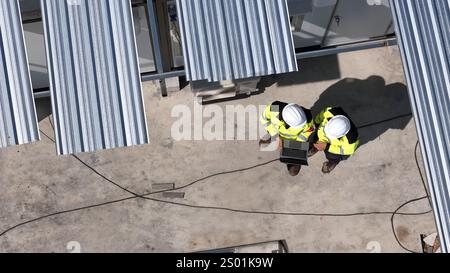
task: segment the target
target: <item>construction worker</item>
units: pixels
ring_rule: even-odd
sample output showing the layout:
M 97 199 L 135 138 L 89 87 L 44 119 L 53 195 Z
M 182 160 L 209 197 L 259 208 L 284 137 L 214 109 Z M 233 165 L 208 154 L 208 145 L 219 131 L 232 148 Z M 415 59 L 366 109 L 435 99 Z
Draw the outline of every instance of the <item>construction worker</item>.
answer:
M 313 146 L 307 156 L 312 156 L 319 151 L 324 151 L 328 161 L 323 164 L 322 172 L 326 174 L 334 170 L 335 168 L 341 161 L 349 159 L 356 151 L 360 143 L 357 129 L 349 117 L 341 107 L 329 107 L 324 110 L 315 118 L 315 122 L 317 129 L 317 133 L 313 137 Z
M 260 140 L 260 145 L 266 144 L 270 144 L 273 138 L 279 136 L 278 140 L 282 148 L 282 140 L 290 140 L 302 142 L 308 142 L 310 137 L 315 131 L 314 120 L 311 111 L 296 104 L 289 104 L 277 101 L 266 107 L 261 119 L 261 121 L 268 133 L 264 138 Z M 288 164 L 288 170 L 291 176 L 297 176 L 301 170 L 301 166 L 297 165 Z

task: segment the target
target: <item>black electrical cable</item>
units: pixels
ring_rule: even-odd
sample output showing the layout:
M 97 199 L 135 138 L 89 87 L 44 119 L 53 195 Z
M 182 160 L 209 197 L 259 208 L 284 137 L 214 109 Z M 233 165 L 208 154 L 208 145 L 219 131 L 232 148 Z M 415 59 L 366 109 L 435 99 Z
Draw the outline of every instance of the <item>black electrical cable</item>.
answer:
M 233 209 L 229 208 L 206 206 L 199 206 L 156 199 L 147 196 L 159 193 L 176 190 L 183 189 L 210 178 L 221 175 L 235 173 L 249 170 L 270 164 L 279 160 L 277 159 L 268 162 L 256 165 L 252 167 L 237 170 L 218 173 L 196 180 L 186 185 L 175 189 L 164 191 L 152 192 L 140 195 L 135 193 L 130 197 L 114 200 L 107 202 L 61 211 L 53 213 L 23 222 L 9 228 L 0 233 L 0 237 L 22 226 L 48 218 L 55 216 L 99 207 L 122 202 L 139 198 L 144 198 L 144 199 L 156 202 L 192 208 L 199 209 L 205 209 L 218 210 L 241 213 L 250 214 L 278 215 L 291 216 L 302 216 L 325 217 L 347 217 L 373 215 L 389 215 L 393 212 L 368 212 L 358 213 L 338 214 L 316 213 L 298 213 L 276 212 L 253 211 Z M 420 213 L 396 213 L 399 215 L 410 216 L 414 216 L 427 214 L 430 212 L 422 212 Z M 113 181 L 103 175 L 100 176 L 108 182 Z M 48 135 L 41 131 L 43 135 L 52 140 Z M 97 174 L 100 172 L 96 171 L 94 172 Z M 114 182 L 114 186 L 118 184 Z M 132 191 L 126 190 L 130 193 Z
M 427 195 L 424 197 L 412 200 L 407 202 L 403 204 L 392 214 L 391 219 L 391 225 L 393 234 L 396 240 L 400 247 L 404 249 L 405 251 L 413 253 L 418 253 L 405 247 L 398 237 L 396 232 L 394 223 L 394 219 L 396 215 L 400 215 L 398 212 L 403 208 L 408 205 L 412 203 L 426 199 L 428 199 L 429 204 L 432 209 L 432 202 L 431 197 L 428 191 L 425 180 L 418 158 L 418 150 L 420 142 L 418 140 L 415 146 L 414 155 L 417 168 L 425 191 Z M 359 127 L 358 129 L 369 127 L 382 123 L 390 121 L 401 118 L 408 117 L 412 115 L 412 113 L 408 113 L 410 114 L 401 115 L 387 120 L 369 124 Z
M 391 226 L 393 234 L 395 238 L 395 239 L 401 248 L 403 248 L 405 251 L 413 253 L 420 253 L 413 250 L 411 250 L 404 246 L 403 244 L 398 237 L 395 227 L 394 219 L 396 215 L 399 215 L 398 211 L 410 204 L 413 203 L 430 198 L 427 196 L 425 196 L 423 197 L 411 200 L 403 204 L 398 208 L 396 210 L 392 215 L 391 218 Z
M 427 195 L 421 198 L 416 198 L 418 199 L 411 200 L 403 204 L 392 214 L 391 219 L 391 226 L 393 234 L 395 238 L 395 239 L 401 248 L 408 252 L 415 253 L 419 253 L 405 247 L 398 237 L 395 227 L 394 219 L 396 215 L 399 215 L 399 211 L 406 206 L 412 203 L 420 201 L 426 199 L 428 199 L 428 201 L 431 208 L 432 206 L 431 196 L 429 194 L 428 189 L 426 185 L 425 179 L 418 159 L 418 150 L 420 142 L 418 141 L 417 141 L 414 152 L 416 165 L 425 191 Z
M 247 171 L 268 165 L 275 162 L 279 161 L 279 159 L 275 159 L 249 167 L 230 171 L 226 171 L 217 173 L 207 176 L 201 178 L 193 181 L 185 185 L 171 189 L 151 192 L 143 194 L 139 194 L 128 189 L 110 179 L 82 160 L 82 159 L 75 155 L 71 156 L 100 177 L 106 181 L 123 190 L 129 193 L 137 198 L 142 198 L 151 195 L 168 192 L 177 191 L 190 187 L 203 181 L 208 180 L 215 177 L 234 173 Z M 42 134 L 47 137 L 50 141 L 55 142 L 54 139 L 47 135 L 45 132 L 41 131 Z
M 372 212 L 333 214 L 311 213 L 281 212 L 252 211 L 248 210 L 242 210 L 223 207 L 190 205 L 188 204 L 168 201 L 147 197 L 151 195 L 167 192 L 176 191 L 190 187 L 198 183 L 209 179 L 215 177 L 234 173 L 247 171 L 268 165 L 275 162 L 279 161 L 279 159 L 274 159 L 267 162 L 246 168 L 235 170 L 216 173 L 196 180 L 187 184 L 173 189 L 151 192 L 144 194 L 139 194 L 129 190 L 108 178 L 104 175 L 75 155 L 71 155 L 81 163 L 106 181 L 131 194 L 137 198 L 141 198 L 156 202 L 164 203 L 181 206 L 195 208 L 218 210 L 251 214 L 281 215 L 296 216 L 309 216 L 332 217 L 346 217 L 383 214 L 392 214 L 392 212 L 380 211 L 382 212 Z M 415 213 L 398 213 L 396 214 L 407 216 L 414 216 L 427 214 L 431 211 Z M 53 142 L 56 141 L 42 131 L 40 132 Z M 53 126 L 50 119 L 50 124 Z M 390 122 L 393 119 L 389 119 Z M 375 123 L 379 125 L 379 122 Z
M 377 125 L 391 121 L 403 118 L 410 117 L 412 116 L 412 113 L 407 113 L 409 114 L 405 114 L 397 116 L 391 118 L 376 122 L 366 124 L 358 127 L 359 130 L 362 129 L 369 127 L 373 127 L 373 126 Z
M 235 170 L 216 173 L 193 181 L 185 185 L 172 189 L 150 192 L 143 194 L 139 194 L 129 190 L 108 178 L 86 163 L 74 154 L 73 156 L 84 165 L 106 181 L 133 195 L 132 197 L 120 199 L 118 200 L 124 201 L 137 198 L 141 198 L 157 202 L 195 208 L 200 208 L 236 212 L 256 214 L 264 214 L 296 216 L 313 216 L 324 217 L 328 216 L 345 217 L 383 214 L 388 215 L 392 214 L 393 212 L 384 211 L 374 212 L 350 213 L 337 214 L 317 213 L 307 213 L 285 212 L 274 212 L 256 211 L 242 210 L 222 207 L 189 205 L 189 204 L 166 201 L 148 197 L 148 196 L 167 192 L 178 191 L 182 189 L 185 189 L 201 182 L 217 176 L 247 171 L 268 165 L 275 162 L 279 161 L 279 159 L 275 159 L 249 167 Z M 431 211 L 426 212 L 412 213 L 398 213 L 398 215 L 409 216 L 414 216 L 427 214 Z M 47 135 L 41 131 L 41 133 L 52 141 L 55 141 Z
M 382 212 L 384 211 L 376 212 L 371 212 L 349 213 L 312 213 L 290 212 L 280 212 L 258 211 L 248 210 L 228 208 L 224 207 L 210 206 L 202 206 L 163 200 L 144 196 L 143 198 L 151 201 L 185 207 L 197 209 L 201 209 L 216 210 L 247 214 L 264 215 L 294 216 L 301 216 L 324 217 L 351 217 L 358 216 L 381 215 L 390 215 L 394 212 Z M 397 215 L 410 216 L 417 216 L 424 215 L 430 213 L 430 211 L 426 212 L 412 213 L 397 213 Z
M 102 203 L 91 205 L 81 207 L 67 210 L 60 211 L 46 215 L 35 218 L 15 225 L 5 230 L 0 233 L 0 237 L 1 237 L 14 230 L 18 228 L 32 223 L 37 222 L 44 219 L 49 218 L 60 215 L 89 209 L 100 207 L 111 204 L 120 203 L 129 200 L 135 199 L 136 197 L 134 196 L 132 197 L 124 198 L 110 201 Z
M 144 196 L 139 196 L 145 199 L 152 201 L 191 208 L 198 209 L 206 209 L 219 210 L 239 213 L 254 214 L 273 215 L 308 216 L 319 216 L 319 214 L 276 212 L 269 212 L 257 211 L 241 210 L 229 208 L 208 206 L 203 206 L 191 205 L 182 203 L 151 198 Z M 393 235 L 400 247 L 409 252 L 416 253 L 416 252 L 405 247 L 398 237 L 395 228 L 394 221 L 395 215 L 424 215 L 430 213 L 431 211 L 423 212 L 425 213 L 409 214 L 404 214 L 399 212 L 401 209 L 409 204 L 428 198 L 431 207 L 431 200 L 428 192 L 423 174 L 419 163 L 417 154 L 419 146 L 419 141 L 417 141 L 414 151 L 416 165 L 425 191 L 427 196 L 406 202 L 399 207 L 396 211 L 392 213 L 391 220 L 391 224 Z M 340 214 L 322 214 L 323 217 L 343 217 L 367 215 L 381 214 L 385 214 L 385 212 L 370 212 L 368 213 Z M 358 129 L 362 129 L 401 118 L 411 117 L 412 113 L 401 115 L 392 118 L 377 122 L 371 123 L 358 127 Z M 79 158 L 75 157 L 80 162 L 106 180 L 134 195 L 137 196 L 136 194 L 129 191 L 104 176 Z M 198 181 L 194 182 L 173 190 L 177 190 L 189 187 L 196 183 L 200 182 Z M 205 178 L 200 181 L 205 180 L 221 174 L 217 174 Z M 272 163 L 274 161 L 270 161 L 268 164 Z M 53 127 L 51 120 L 50 123 Z
M 153 195 L 159 193 L 184 189 L 202 181 L 218 176 L 245 171 L 265 166 L 279 160 L 278 158 L 265 163 L 260 164 L 250 167 L 237 170 L 229 171 L 218 173 L 199 179 L 180 187 L 169 190 L 165 190 L 143 194 L 138 194 L 129 190 L 108 178 L 89 165 L 76 155 L 73 155 L 74 158 L 106 181 L 123 190 L 133 195 L 133 196 L 93 205 L 57 212 L 26 221 L 7 229 L 0 233 L 0 237 L 17 228 L 47 218 L 63 214 L 84 210 L 122 202 L 138 198 L 141 198 L 155 202 L 191 208 L 198 209 L 205 209 L 226 211 L 238 213 L 269 215 L 296 216 L 332 217 L 347 217 L 371 215 L 379 215 L 392 214 L 391 219 L 391 223 L 393 227 L 394 236 L 401 247 L 408 251 L 411 251 L 404 247 L 398 239 L 393 224 L 393 219 L 395 215 L 407 215 L 411 216 L 424 215 L 430 213 L 430 211 L 418 213 L 400 213 L 399 211 L 408 204 L 422 200 L 429 197 L 427 197 L 411 200 L 405 203 L 392 213 L 393 212 L 370 212 L 354 213 L 338 214 L 316 213 L 303 213 L 256 211 L 235 209 L 222 207 L 192 205 L 188 204 L 157 199 L 148 197 L 149 195 Z M 55 141 L 41 130 L 41 133 L 53 142 Z M 390 121 L 397 118 L 393 118 L 385 121 Z M 376 122 L 375 124 L 380 124 L 380 122 Z M 51 120 L 50 123 L 53 128 Z M 420 173 L 420 166 L 418 165 Z M 423 183 L 425 184 L 422 176 Z M 400 116 L 400 118 L 405 116 Z

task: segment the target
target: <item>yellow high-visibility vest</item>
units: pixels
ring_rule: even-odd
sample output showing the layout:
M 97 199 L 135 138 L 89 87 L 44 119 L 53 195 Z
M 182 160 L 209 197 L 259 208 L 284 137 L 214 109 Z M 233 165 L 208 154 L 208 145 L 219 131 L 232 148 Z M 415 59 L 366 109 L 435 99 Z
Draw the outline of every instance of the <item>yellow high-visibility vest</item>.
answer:
M 319 141 L 321 142 L 329 144 L 327 149 L 330 153 L 339 155 L 348 156 L 353 155 L 356 151 L 359 146 L 360 142 L 358 133 L 355 125 L 351 122 L 352 127 L 347 135 L 339 139 L 329 139 L 326 135 L 324 131 L 325 127 L 332 118 L 336 116 L 341 115 L 345 116 L 350 119 L 346 113 L 339 107 L 329 107 L 324 110 L 315 118 L 315 122 L 318 127 L 318 132 L 317 130 Z
M 274 103 L 266 107 L 264 112 L 261 118 L 261 122 L 265 127 L 269 134 L 273 137 L 279 135 L 283 139 L 288 140 L 292 140 L 302 142 L 307 142 L 312 134 L 315 132 L 315 127 L 314 120 L 312 117 L 311 111 L 303 108 L 307 117 L 307 121 L 306 125 L 302 128 L 294 128 L 290 127 L 284 122 L 280 116 L 283 110 L 287 105 L 286 103 L 278 102 L 274 102 Z

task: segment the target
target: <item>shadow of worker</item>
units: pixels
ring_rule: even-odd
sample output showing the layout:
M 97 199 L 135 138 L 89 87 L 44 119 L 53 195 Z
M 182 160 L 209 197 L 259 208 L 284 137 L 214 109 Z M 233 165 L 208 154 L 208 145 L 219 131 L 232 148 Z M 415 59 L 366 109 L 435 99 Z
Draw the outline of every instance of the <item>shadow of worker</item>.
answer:
M 387 85 L 382 77 L 378 76 L 372 76 L 365 80 L 349 78 L 344 79 L 333 85 L 323 92 L 318 100 L 311 109 L 314 115 L 318 114 L 327 107 L 338 106 L 342 107 L 349 115 L 357 127 L 360 135 L 361 146 L 370 142 L 381 136 L 390 129 L 404 130 L 412 118 L 411 109 L 407 88 L 404 84 L 398 83 Z

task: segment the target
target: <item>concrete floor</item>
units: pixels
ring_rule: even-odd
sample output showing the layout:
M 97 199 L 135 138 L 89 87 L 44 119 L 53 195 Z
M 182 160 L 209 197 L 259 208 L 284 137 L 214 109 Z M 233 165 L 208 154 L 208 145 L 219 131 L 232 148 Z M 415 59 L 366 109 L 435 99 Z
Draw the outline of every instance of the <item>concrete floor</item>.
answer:
M 352 116 L 357 125 L 376 124 L 360 130 L 363 145 L 351 160 L 339 166 L 332 175 L 322 175 L 320 171 L 324 159 L 323 155 L 316 155 L 297 178 L 288 177 L 284 166 L 277 162 L 263 167 L 245 172 L 215 177 L 183 190 L 186 194 L 185 199 L 175 201 L 204 206 L 222 206 L 236 209 L 314 213 L 348 213 L 378 211 L 393 211 L 406 201 L 425 195 L 414 159 L 414 149 L 417 139 L 414 122 L 409 116 L 378 124 L 382 120 L 411 113 L 397 47 L 389 47 L 301 61 L 301 73 L 263 79 L 264 93 L 245 99 L 220 103 L 221 108 L 231 104 L 260 105 L 277 100 L 299 103 L 316 111 L 326 105 L 343 105 Z M 75 241 L 80 243 L 82 252 L 191 252 L 275 240 L 285 239 L 291 252 L 370 252 L 367 246 L 379 245 L 382 252 L 403 252 L 391 232 L 390 215 L 338 217 L 252 215 L 214 210 L 201 210 L 134 199 L 118 203 L 59 215 L 21 226 L 0 237 L 0 252 L 68 252 L 68 242 Z M 192 108 L 194 104 L 193 94 L 188 90 L 172 94 L 167 98 L 161 98 L 152 83 L 144 83 L 151 145 L 82 154 L 80 158 L 109 178 L 138 193 L 150 191 L 153 183 L 176 183 L 177 187 L 206 175 L 250 166 L 277 158 L 277 152 L 260 152 L 256 141 L 174 141 L 171 137 L 171 125 L 177 119 L 171 117 L 172 106 L 185 104 Z M 18 223 L 51 213 L 130 196 L 104 180 L 70 156 L 60 157 L 55 155 L 55 145 L 42 134 L 42 142 L 0 150 L 0 230 L 4 230 Z M 419 234 L 436 232 L 432 213 L 420 216 L 397 216 L 394 222 L 402 244 L 413 250 L 420 250 Z M 48 100 L 39 100 L 38 107 L 41 130 L 53 137 L 48 117 L 50 113 Z M 403 212 L 421 212 L 429 210 L 428 201 L 422 201 L 407 206 Z

